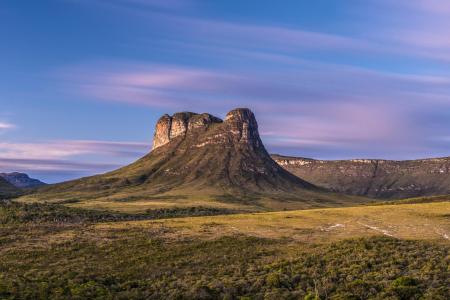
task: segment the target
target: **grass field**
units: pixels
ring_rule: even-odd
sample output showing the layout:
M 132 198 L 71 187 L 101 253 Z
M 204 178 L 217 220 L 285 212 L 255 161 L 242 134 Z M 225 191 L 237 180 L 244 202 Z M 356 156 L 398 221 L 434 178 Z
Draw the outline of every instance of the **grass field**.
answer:
M 450 202 L 367 206 L 264 213 L 259 213 L 148 220 L 135 220 L 136 215 L 114 214 L 108 212 L 88 211 L 63 206 L 10 204 L 0 205 L 0 299 L 296 299 L 447 299 L 450 294 L 450 241 Z
M 24 203 L 46 203 L 63 204 L 69 207 L 96 210 L 103 210 L 127 213 L 142 213 L 148 210 L 157 209 L 172 209 L 176 208 L 205 207 L 245 212 L 261 212 L 305 209 L 327 207 L 334 207 L 353 206 L 373 202 L 373 199 L 357 196 L 352 196 L 332 193 L 303 190 L 301 194 L 294 197 L 285 193 L 266 193 L 259 195 L 255 193 L 247 195 L 227 194 L 219 189 L 211 188 L 204 188 L 200 191 L 194 188 L 177 189 L 159 194 L 151 194 L 143 187 L 133 187 L 122 190 L 116 190 L 105 192 L 92 193 L 67 191 L 59 192 L 42 190 L 20 197 L 17 201 Z
M 99 224 L 97 228 L 104 229 L 112 228 L 119 229 L 124 227 L 152 229 L 163 228 L 168 229 L 172 235 L 212 238 L 236 234 L 266 238 L 282 239 L 286 238 L 299 241 L 316 242 L 334 241 L 349 238 L 382 235 L 403 239 L 412 239 L 449 240 L 450 232 L 450 202 L 434 203 L 364 206 L 345 208 L 334 208 L 262 213 L 242 214 L 219 216 L 193 217 L 178 219 L 143 221 L 135 221 L 123 223 Z

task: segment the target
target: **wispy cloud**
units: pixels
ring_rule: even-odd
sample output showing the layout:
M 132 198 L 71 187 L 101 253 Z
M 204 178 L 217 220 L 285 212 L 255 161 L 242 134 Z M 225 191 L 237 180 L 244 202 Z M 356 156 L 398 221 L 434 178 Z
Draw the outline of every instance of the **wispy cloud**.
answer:
M 0 142 L 0 171 L 7 172 L 18 171 L 33 174 L 45 174 L 46 178 L 52 178 L 52 176 L 62 179 L 71 179 L 90 174 L 94 174 L 112 170 L 129 163 L 135 160 L 150 151 L 149 143 L 85 140 L 60 140 L 35 143 L 24 143 Z
M 155 107 L 177 108 L 182 109 L 186 107 L 199 109 L 212 108 L 220 108 L 219 104 L 225 99 L 227 107 L 233 105 L 233 99 L 238 103 L 251 105 L 255 103 L 277 107 L 280 111 L 284 107 L 277 104 L 281 102 L 289 106 L 313 102 L 351 102 L 390 101 L 414 103 L 424 101 L 428 103 L 441 97 L 440 103 L 449 98 L 450 86 L 450 77 L 424 74 L 406 74 L 376 71 L 342 65 L 330 65 L 311 62 L 302 62 L 302 68 L 290 70 L 277 69 L 258 72 L 245 70 L 224 71 L 210 70 L 181 66 L 171 66 L 130 63 L 118 63 L 111 62 L 70 68 L 60 71 L 60 77 L 65 78 L 72 85 L 72 92 L 81 94 L 85 97 L 101 100 L 144 105 Z M 268 107 L 271 111 L 274 107 Z
M 0 158 L 15 159 L 60 159 L 77 156 L 91 154 L 117 156 L 135 156 L 144 153 L 149 150 L 149 145 L 145 143 L 129 142 L 91 141 L 93 140 L 61 140 L 59 141 L 51 141 L 35 143 L 22 143 L 0 142 Z
M 122 8 L 113 10 L 119 14 L 126 14 L 140 21 L 147 26 L 156 26 L 165 33 L 164 43 L 168 40 L 180 42 L 187 42 L 196 46 L 217 46 L 218 53 L 224 49 L 252 50 L 256 53 L 274 54 L 272 52 L 310 55 L 319 54 L 332 54 L 335 60 L 341 56 L 345 58 L 351 55 L 363 56 L 370 58 L 377 54 L 377 60 L 389 59 L 393 57 L 400 59 L 419 57 L 426 59 L 430 59 L 450 61 L 447 49 L 443 49 L 443 44 L 447 48 L 448 41 L 445 29 L 449 26 L 449 19 L 450 11 L 448 1 L 444 0 L 416 1 L 401 0 L 397 1 L 369 1 L 362 7 L 356 4 L 355 13 L 361 18 L 367 19 L 367 24 L 377 24 L 377 26 L 367 27 L 363 24 L 354 24 L 355 30 L 344 32 L 325 32 L 310 30 L 278 24 L 253 23 L 195 17 L 191 17 L 181 14 L 142 9 L 136 6 L 136 1 L 119 1 Z M 170 50 L 184 52 L 183 47 Z M 154 38 L 150 37 L 151 43 L 159 43 Z M 137 43 L 136 47 L 143 47 L 146 45 Z M 368 11 L 367 7 L 376 9 Z
M 26 159 L 0 158 L 0 165 L 2 171 L 7 171 L 32 172 L 40 172 L 44 171 L 51 172 L 60 172 L 62 171 L 67 173 L 80 172 L 100 172 L 114 169 L 120 167 L 120 164 L 106 163 L 85 162 L 73 161 L 69 160 L 47 159 Z
M 216 70 L 183 66 L 128 63 L 103 63 L 78 66 L 62 70 L 60 74 L 70 74 L 68 79 L 72 84 L 72 92 L 81 94 L 83 98 L 162 108 L 170 112 L 189 110 L 200 112 L 207 111 L 221 115 L 234 106 L 248 106 L 257 113 L 265 140 L 272 149 L 290 146 L 302 149 L 310 147 L 358 149 L 362 152 L 383 146 L 386 151 L 411 149 L 416 146 L 424 151 L 422 147 L 428 143 L 423 137 L 438 134 L 431 128 L 425 128 L 416 122 L 418 114 L 428 120 L 444 120 L 448 116 L 435 116 L 436 110 L 447 111 L 450 107 L 450 78 L 439 75 L 385 72 L 343 65 L 318 63 L 314 61 L 301 61 L 301 68 L 285 69 L 272 69 L 260 72 L 245 70 Z
M 0 120 L 0 130 L 3 130 L 12 129 L 16 127 L 15 125 L 7 122 L 1 122 Z

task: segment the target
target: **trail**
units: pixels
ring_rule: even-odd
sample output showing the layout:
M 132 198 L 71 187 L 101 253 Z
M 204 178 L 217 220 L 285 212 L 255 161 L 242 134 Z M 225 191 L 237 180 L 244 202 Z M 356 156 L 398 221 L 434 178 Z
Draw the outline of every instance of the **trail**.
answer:
M 444 239 L 449 240 L 450 240 L 450 239 L 449 235 L 439 229 L 435 229 L 435 232 L 444 238 Z
M 329 226 L 330 227 L 325 228 L 321 228 L 322 231 L 328 231 L 332 230 L 336 228 L 345 227 L 345 225 L 337 223 L 337 224 Z
M 358 224 L 359 224 L 367 228 L 380 232 L 385 235 L 390 237 L 394 237 L 395 239 L 395 236 L 388 231 L 384 229 L 381 229 L 375 226 L 372 226 L 358 222 Z

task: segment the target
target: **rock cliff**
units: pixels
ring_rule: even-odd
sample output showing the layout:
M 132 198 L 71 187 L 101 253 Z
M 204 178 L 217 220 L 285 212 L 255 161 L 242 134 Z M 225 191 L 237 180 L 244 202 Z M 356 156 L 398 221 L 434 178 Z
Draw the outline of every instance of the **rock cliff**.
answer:
M 272 155 L 273 159 L 281 166 L 290 172 L 316 185 L 338 192 L 356 195 L 360 195 L 378 198 L 401 198 L 450 194 L 450 157 L 442 158 L 411 160 L 401 161 L 370 159 L 336 160 L 318 160 L 303 158 Z
M 152 149 L 155 149 L 168 143 L 172 140 L 178 137 L 184 137 L 189 133 L 197 129 L 201 128 L 205 130 L 211 125 L 215 123 L 221 123 L 222 120 L 211 115 L 206 113 L 200 114 L 189 112 L 180 112 L 182 113 L 177 113 L 170 117 L 168 114 L 163 115 L 157 122 L 155 130 Z

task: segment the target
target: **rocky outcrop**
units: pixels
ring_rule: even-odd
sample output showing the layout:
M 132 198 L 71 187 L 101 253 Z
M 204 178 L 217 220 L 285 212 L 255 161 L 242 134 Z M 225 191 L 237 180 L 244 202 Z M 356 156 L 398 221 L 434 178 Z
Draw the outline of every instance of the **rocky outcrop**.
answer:
M 338 192 L 350 194 L 367 196 L 377 198 L 400 198 L 437 195 L 450 194 L 450 158 L 439 158 L 401 161 L 370 159 L 336 160 L 318 160 L 303 158 L 272 155 L 273 159 L 281 166 L 290 172 L 316 185 Z
M 253 112 L 246 108 L 239 108 L 231 111 L 227 114 L 224 121 L 216 117 L 206 113 L 200 114 L 189 112 L 177 113 L 172 116 L 166 114 L 159 119 L 156 125 L 153 144 L 153 150 L 167 144 L 174 139 L 179 139 L 192 138 L 195 134 L 195 143 L 191 146 L 198 148 L 213 144 L 223 144 L 225 148 L 228 145 L 246 145 L 255 148 L 263 148 L 259 135 L 257 122 Z M 220 125 L 218 130 L 212 130 L 213 134 L 198 135 L 201 133 L 207 133 L 208 128 L 215 124 Z
M 163 115 L 158 121 L 156 125 L 154 136 L 152 149 L 155 149 L 164 145 L 168 143 L 172 140 L 178 137 L 184 137 L 189 132 L 200 128 L 207 129 L 211 124 L 216 123 L 221 123 L 222 120 L 211 115 L 206 113 L 200 114 L 189 112 L 180 112 L 182 113 L 177 113 L 170 117 L 168 114 Z
M 287 172 L 272 160 L 265 148 L 260 138 L 256 118 L 252 111 L 246 108 L 238 108 L 229 112 L 223 120 L 206 113 L 198 114 L 189 112 L 177 113 L 172 116 L 164 115 L 158 122 L 156 127 L 154 147 L 148 157 L 165 156 L 170 155 L 165 162 L 163 167 L 158 167 L 158 171 L 150 176 L 154 182 L 159 181 L 169 182 L 177 181 L 181 186 L 190 181 L 190 185 L 217 186 L 227 189 L 259 192 L 264 190 L 292 192 L 297 189 L 302 188 L 314 189 L 314 186 Z
M 45 183 L 44 183 L 39 180 L 31 178 L 26 174 L 17 172 L 13 172 L 11 173 L 0 173 L 0 176 L 16 187 L 21 188 L 33 188 L 45 185 Z
M 228 131 L 233 134 L 233 136 L 236 142 L 241 143 L 248 144 L 258 148 L 262 146 L 262 143 L 259 136 L 258 127 L 255 116 L 250 110 L 245 108 L 237 109 L 231 111 L 226 115 L 225 122 L 228 128 Z

